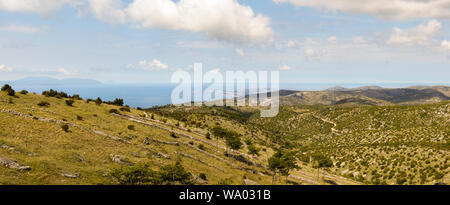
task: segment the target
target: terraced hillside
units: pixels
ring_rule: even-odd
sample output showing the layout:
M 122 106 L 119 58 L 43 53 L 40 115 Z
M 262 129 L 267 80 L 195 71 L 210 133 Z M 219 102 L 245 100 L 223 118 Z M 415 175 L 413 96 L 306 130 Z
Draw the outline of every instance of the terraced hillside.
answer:
M 150 110 L 166 117 L 178 119 L 185 119 L 191 122 L 197 123 L 199 127 L 210 127 L 217 123 L 224 127 L 236 130 L 246 137 L 265 147 L 288 150 L 297 153 L 298 163 L 303 171 L 317 167 L 314 156 L 318 154 L 327 157 L 332 161 L 332 165 L 327 168 L 328 172 L 337 175 L 366 184 L 424 184 L 449 183 L 450 135 L 450 101 L 435 104 L 417 105 L 374 106 L 347 104 L 340 105 L 282 106 L 279 115 L 274 118 L 260 118 L 258 111 L 247 108 L 185 108 L 165 107 Z
M 282 105 L 279 116 L 272 118 L 260 118 L 258 109 L 248 107 L 164 106 L 141 110 L 129 108 L 119 100 L 105 103 L 100 100 L 81 100 L 78 95 L 69 96 L 46 92 L 46 96 L 32 93 L 2 92 L 0 94 L 0 184 L 422 184 L 449 183 L 449 164 L 450 102 L 422 105 L 369 106 L 346 103 L 339 105 Z M 287 171 L 284 162 L 293 162 Z
M 288 180 L 272 180 L 272 174 L 267 168 L 266 156 L 270 156 L 273 151 L 267 147 L 260 157 L 250 156 L 246 145 L 237 151 L 227 148 L 223 139 L 213 139 L 208 134 L 208 128 L 199 128 L 188 121 L 180 121 L 153 113 L 121 106 L 98 103 L 94 100 L 82 100 L 77 98 L 49 97 L 32 93 L 14 93 L 13 97 L 2 91 L 0 95 L 0 184 L 198 184 L 284 184 L 288 183 L 299 184 L 317 184 L 325 182 L 315 180 L 314 173 L 307 172 L 300 174 L 292 173 Z M 339 179 L 338 183 L 344 184 L 353 183 L 351 180 Z M 174 175 L 180 175 L 180 180 L 172 179 Z

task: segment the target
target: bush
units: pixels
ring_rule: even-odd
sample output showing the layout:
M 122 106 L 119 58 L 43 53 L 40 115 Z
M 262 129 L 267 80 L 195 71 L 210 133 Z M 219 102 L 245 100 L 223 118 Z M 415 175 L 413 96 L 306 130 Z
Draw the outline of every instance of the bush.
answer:
M 135 130 L 135 126 L 133 125 L 128 125 L 127 129 L 128 128 L 130 130 Z
M 206 181 L 207 179 L 206 174 L 204 173 L 200 173 L 199 176 L 199 178 Z
M 42 101 L 37 104 L 37 105 L 41 107 L 49 107 L 50 105 L 50 103 L 43 101 Z
M 192 174 L 186 171 L 178 160 L 174 165 L 166 165 L 161 167 L 159 171 L 155 171 L 151 170 L 149 164 L 138 164 L 132 167 L 124 167 L 116 168 L 110 171 L 110 176 L 111 176 L 118 180 L 119 183 L 123 185 L 165 185 L 174 184 L 193 185 Z
M 77 120 L 81 121 L 82 119 L 83 121 L 83 117 L 82 117 L 78 115 L 77 116 Z
M 96 105 L 101 105 L 103 101 L 102 101 L 100 97 L 98 97 L 95 101 Z
M 62 125 L 61 126 L 62 130 L 66 132 L 66 133 L 69 132 L 69 126 L 66 124 Z
M 15 96 L 15 91 L 13 89 L 9 89 L 7 90 L 6 91 L 9 96 Z
M 11 98 L 9 98 L 8 101 L 9 104 L 14 104 L 13 99 Z
M 124 103 L 123 99 L 116 98 L 114 101 L 106 101 L 103 103 L 107 104 L 119 106 L 123 106 L 124 104 Z
M 175 136 L 177 135 L 173 132 L 171 132 L 170 136 L 173 138 L 178 138 L 178 136 Z
M 118 180 L 119 183 L 123 185 L 148 185 L 155 184 L 156 179 L 155 181 L 156 173 L 152 170 L 151 170 L 149 165 L 147 164 L 137 164 L 136 166 L 130 167 L 124 167 L 116 168 L 111 171 L 109 175 Z
M 27 90 L 23 90 L 19 92 L 24 95 L 28 94 L 28 91 Z
M 86 103 L 90 103 L 90 102 L 95 100 L 89 98 L 87 100 L 86 98 Z
M 130 108 L 128 107 L 122 107 L 121 106 L 120 111 L 131 112 Z
M 119 111 L 116 109 L 111 109 L 110 108 L 109 113 L 112 113 L 119 114 Z
M 199 144 L 198 147 L 199 149 L 204 150 L 205 150 L 205 148 L 203 144 Z
M 8 84 L 6 84 L 2 86 L 1 91 L 6 91 L 10 89 L 12 89 L 12 87 Z
M 47 91 L 43 91 L 42 94 L 43 95 L 47 97 L 65 98 L 69 98 L 69 95 L 67 93 L 63 92 L 59 92 L 55 90 L 51 89 Z
M 74 96 L 73 94 L 71 98 L 77 100 L 83 100 L 78 94 L 74 94 Z
M 73 106 L 74 100 L 67 100 L 65 101 L 66 105 L 71 106 Z

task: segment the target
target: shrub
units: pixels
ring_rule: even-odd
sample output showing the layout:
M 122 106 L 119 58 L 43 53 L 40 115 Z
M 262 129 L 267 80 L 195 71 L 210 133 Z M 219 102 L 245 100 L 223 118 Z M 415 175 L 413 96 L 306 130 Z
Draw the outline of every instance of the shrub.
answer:
M 9 98 L 8 101 L 9 104 L 14 104 L 13 99 L 11 98 Z
M 82 117 L 78 115 L 77 116 L 77 120 L 81 121 L 82 119 L 83 121 L 83 117 Z
M 71 106 L 73 106 L 74 100 L 67 100 L 65 101 L 66 105 Z
M 132 167 L 124 167 L 116 168 L 110 171 L 110 176 L 111 176 L 118 180 L 120 184 L 125 185 L 161 185 L 176 184 L 193 185 L 192 174 L 186 171 L 178 160 L 174 165 L 166 165 L 161 167 L 159 171 L 155 171 L 151 170 L 149 164 L 138 164 Z
M 121 106 L 120 111 L 131 112 L 130 108 L 128 107 L 122 107 Z
M 9 89 L 6 90 L 6 91 L 9 96 L 15 96 L 15 91 L 11 88 Z
M 128 125 L 127 129 L 128 128 L 130 130 L 135 130 L 135 126 L 133 125 Z
M 73 94 L 71 98 L 77 100 L 84 100 L 79 96 L 81 95 L 75 94 L 74 95 Z
M 23 90 L 19 92 L 24 95 L 28 94 L 28 91 L 27 90 Z
M 12 89 L 12 87 L 8 84 L 6 84 L 2 86 L 1 91 L 6 91 L 10 89 Z
M 178 136 L 175 136 L 177 135 L 173 132 L 171 132 L 170 136 L 173 138 L 178 138 Z
M 210 140 L 211 138 L 209 131 L 206 135 L 206 139 Z
M 86 103 L 90 103 L 90 102 L 95 100 L 89 98 L 87 100 L 86 98 Z
M 110 108 L 109 113 L 112 113 L 119 114 L 119 111 L 116 109 L 111 109 Z
M 145 185 L 152 184 L 156 183 L 154 178 L 157 174 L 152 170 L 151 170 L 149 165 L 147 164 L 137 164 L 136 166 L 130 167 L 126 167 L 114 168 L 114 169 L 110 171 L 109 175 L 118 180 L 119 183 L 123 185 Z
M 42 94 L 43 95 L 47 97 L 65 98 L 66 98 L 70 97 L 66 94 L 68 93 L 63 92 L 59 92 L 55 90 L 51 89 L 47 91 L 43 91 Z
M 199 176 L 199 178 L 206 181 L 207 179 L 206 174 L 204 173 L 200 173 Z
M 123 99 L 116 98 L 112 103 L 113 105 L 122 106 L 123 106 L 124 102 Z
M 194 142 L 192 141 L 189 142 L 190 145 L 194 145 Z
M 43 101 L 42 101 L 37 104 L 37 105 L 41 107 L 49 107 L 50 105 L 50 103 Z
M 203 144 L 199 144 L 198 147 L 199 149 L 204 150 L 205 150 L 205 148 Z
M 66 124 L 62 125 L 61 126 L 62 130 L 66 132 L 69 132 L 69 126 Z
M 100 97 L 98 97 L 95 101 L 96 105 L 101 105 L 102 103 L 102 101 Z

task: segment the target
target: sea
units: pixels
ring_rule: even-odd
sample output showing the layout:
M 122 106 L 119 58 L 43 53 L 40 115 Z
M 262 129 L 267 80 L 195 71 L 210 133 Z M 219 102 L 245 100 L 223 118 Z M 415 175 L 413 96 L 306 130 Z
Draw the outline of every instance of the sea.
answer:
M 116 98 L 122 98 L 126 104 L 132 107 L 137 107 L 146 108 L 171 104 L 171 95 L 174 88 L 179 85 L 175 84 L 108 84 L 88 85 L 72 85 L 68 86 L 62 85 L 39 85 L 35 86 L 16 84 L 10 83 L 17 92 L 24 89 L 30 92 L 34 92 L 39 94 L 46 90 L 52 89 L 68 93 L 69 95 L 78 94 L 84 99 L 89 98 L 94 99 L 98 97 L 105 101 L 113 100 Z M 279 88 L 285 90 L 311 91 L 320 90 L 324 90 L 335 86 L 339 86 L 347 88 L 354 88 L 364 86 L 380 86 L 386 88 L 400 88 L 419 85 L 433 86 L 434 85 L 450 85 L 448 84 L 416 83 L 378 83 L 374 84 L 354 83 L 280 83 Z M 205 88 L 209 85 L 205 85 L 203 87 Z

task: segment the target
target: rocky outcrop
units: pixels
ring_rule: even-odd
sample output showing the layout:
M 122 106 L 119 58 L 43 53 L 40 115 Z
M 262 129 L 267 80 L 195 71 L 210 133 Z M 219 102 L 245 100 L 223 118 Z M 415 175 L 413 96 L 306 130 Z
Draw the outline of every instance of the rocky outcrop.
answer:
M 123 157 L 119 155 L 110 154 L 111 161 L 112 161 L 119 164 L 129 166 L 134 166 L 134 163 L 130 162 Z
M 18 163 L 14 161 L 10 160 L 6 158 L 0 157 L 0 165 L 3 166 L 8 167 L 6 168 L 14 169 L 22 171 L 27 171 L 32 169 L 28 166 L 21 165 Z

